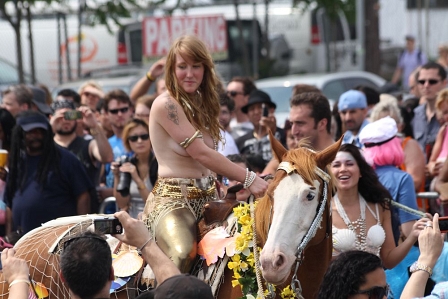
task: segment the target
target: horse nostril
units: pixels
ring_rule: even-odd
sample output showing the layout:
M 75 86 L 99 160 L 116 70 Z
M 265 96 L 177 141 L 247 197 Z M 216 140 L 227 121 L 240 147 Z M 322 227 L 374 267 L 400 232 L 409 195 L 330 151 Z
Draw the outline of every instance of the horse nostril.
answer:
M 279 268 L 282 267 L 285 262 L 285 259 L 283 255 L 282 254 L 278 254 L 274 262 L 274 266 L 275 268 Z

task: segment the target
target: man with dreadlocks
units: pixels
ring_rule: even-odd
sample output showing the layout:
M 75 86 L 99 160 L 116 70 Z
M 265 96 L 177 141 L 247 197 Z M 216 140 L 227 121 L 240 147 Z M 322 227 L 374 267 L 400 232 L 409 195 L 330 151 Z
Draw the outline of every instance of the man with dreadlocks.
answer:
M 12 142 L 9 159 L 9 164 L 10 171 L 6 186 L 5 199 L 7 206 L 6 216 L 7 220 L 6 230 L 7 234 L 13 230 L 23 234 L 54 218 L 90 213 L 90 201 L 89 190 L 94 187 L 80 161 L 71 153 L 55 144 L 51 127 L 46 117 L 36 111 L 26 111 L 19 114 L 12 135 Z

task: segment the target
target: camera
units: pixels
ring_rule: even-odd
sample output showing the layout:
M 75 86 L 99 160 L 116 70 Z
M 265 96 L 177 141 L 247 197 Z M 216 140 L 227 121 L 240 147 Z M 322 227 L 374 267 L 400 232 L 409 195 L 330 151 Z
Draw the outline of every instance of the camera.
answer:
M 82 115 L 81 111 L 74 110 L 70 110 L 65 112 L 64 113 L 64 119 L 67 120 L 73 120 L 82 119 Z
M 443 216 L 445 217 L 440 217 L 439 220 L 439 226 L 440 230 L 442 233 L 447 232 L 448 232 L 448 216 Z
M 100 218 L 94 219 L 94 228 L 95 232 L 102 234 L 120 234 L 123 232 L 123 228 L 121 224 L 117 218 L 113 217 L 107 217 L 103 218 Z
M 118 186 L 117 184 L 116 190 L 124 197 L 128 196 L 130 192 L 131 176 L 131 174 L 127 172 L 120 172 L 119 177 Z M 116 162 L 120 163 L 119 164 L 119 166 L 127 162 L 131 162 L 130 158 L 124 155 L 116 159 Z
M 269 114 L 269 112 L 268 105 L 264 104 L 262 104 L 263 113 L 262 115 L 263 117 L 267 117 Z

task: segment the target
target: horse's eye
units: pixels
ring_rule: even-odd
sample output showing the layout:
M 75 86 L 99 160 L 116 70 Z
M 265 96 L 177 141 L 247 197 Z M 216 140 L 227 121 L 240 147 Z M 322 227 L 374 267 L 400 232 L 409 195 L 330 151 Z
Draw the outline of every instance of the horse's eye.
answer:
M 313 200 L 315 196 L 313 192 L 312 194 L 310 191 L 306 197 L 308 201 L 309 201 Z

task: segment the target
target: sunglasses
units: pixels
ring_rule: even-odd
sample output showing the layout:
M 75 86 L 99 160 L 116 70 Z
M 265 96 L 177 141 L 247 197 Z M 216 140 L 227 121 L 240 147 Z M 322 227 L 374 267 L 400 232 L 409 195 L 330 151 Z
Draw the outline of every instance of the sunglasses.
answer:
M 88 92 L 84 92 L 81 94 L 87 97 L 91 97 L 90 96 L 99 98 L 99 95 L 92 93 Z
M 143 141 L 145 141 L 149 139 L 149 134 L 144 134 L 140 135 L 128 136 L 127 140 L 128 139 L 131 142 L 137 142 L 139 138 Z
M 95 239 L 100 240 L 105 243 L 108 244 L 106 240 L 103 238 L 97 235 L 88 235 L 84 236 L 77 236 L 70 238 L 65 241 L 64 240 L 63 246 L 63 250 L 66 250 L 71 243 L 75 240 L 82 239 Z
M 227 95 L 232 96 L 230 97 L 234 97 L 238 95 L 244 95 L 244 94 L 243 92 L 231 91 L 227 91 Z
M 434 85 L 440 82 L 440 80 L 434 79 L 430 79 L 426 80 L 418 80 L 417 82 L 422 85 L 424 85 L 427 81 L 429 84 L 430 85 Z
M 118 114 L 118 112 L 121 112 L 123 114 L 127 112 L 128 112 L 129 108 L 130 107 L 123 107 L 125 108 L 113 109 L 109 109 L 109 112 L 112 114 Z
M 371 299 L 383 299 L 385 295 L 387 297 L 389 294 L 390 288 L 389 290 L 389 285 L 387 285 L 384 287 L 376 286 L 371 288 L 367 290 L 360 290 L 355 294 L 364 294 L 368 295 L 368 298 Z

